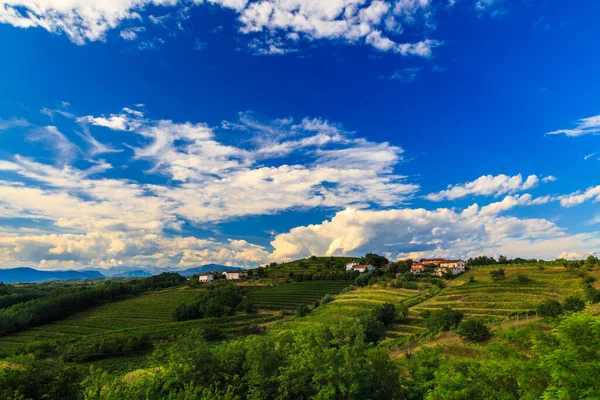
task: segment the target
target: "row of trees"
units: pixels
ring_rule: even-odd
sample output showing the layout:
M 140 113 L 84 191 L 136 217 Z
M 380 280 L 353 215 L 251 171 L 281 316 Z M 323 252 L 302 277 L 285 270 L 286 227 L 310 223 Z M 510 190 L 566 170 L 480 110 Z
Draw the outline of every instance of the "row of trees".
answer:
M 193 303 L 180 305 L 173 314 L 174 320 L 181 321 L 214 317 L 221 317 L 233 314 L 240 305 L 244 299 L 243 292 L 241 288 L 230 283 L 212 286 L 209 286 L 208 290 L 201 292 Z
M 179 285 L 185 281 L 184 277 L 174 273 L 165 273 L 155 276 L 124 282 L 115 282 L 107 281 L 103 284 L 91 286 L 80 286 L 58 289 L 43 297 L 14 305 L 0 310 L 0 336 L 19 331 L 69 317 L 77 313 L 97 306 L 106 302 L 118 300 L 124 296 L 141 293 L 152 290 L 156 290 Z

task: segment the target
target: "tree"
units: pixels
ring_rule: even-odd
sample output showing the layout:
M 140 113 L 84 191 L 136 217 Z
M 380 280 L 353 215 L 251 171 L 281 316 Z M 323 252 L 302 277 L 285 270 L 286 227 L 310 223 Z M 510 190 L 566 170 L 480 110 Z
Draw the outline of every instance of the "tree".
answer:
M 461 336 L 470 341 L 477 341 L 475 342 L 483 341 L 489 338 L 491 334 L 490 330 L 486 324 L 482 320 L 476 319 L 470 319 L 460 323 L 457 333 Z
M 396 315 L 396 309 L 393 303 L 384 303 L 374 308 L 373 313 L 376 319 L 380 321 L 385 325 L 388 325 L 395 321 Z
M 505 270 L 502 268 L 500 269 L 490 271 L 491 278 L 495 281 L 502 280 L 505 278 Z
M 296 316 L 301 317 L 302 317 L 306 316 L 309 312 L 309 310 L 306 304 L 302 304 L 298 306 L 296 310 Z
M 559 316 L 564 313 L 564 309 L 562 305 L 558 301 L 554 299 L 550 299 L 545 302 L 540 304 L 537 308 L 537 312 L 540 316 L 554 318 Z
M 568 296 L 563 303 L 563 308 L 566 313 L 576 312 L 581 311 L 585 308 L 585 302 L 578 297 L 574 296 Z
M 501 264 L 506 264 L 508 263 L 508 259 L 505 256 L 501 255 L 500 255 L 498 259 L 498 263 Z
M 441 309 L 432 311 L 427 317 L 425 322 L 428 329 L 432 331 L 446 331 L 455 328 L 459 325 L 463 318 L 464 314 L 457 310 L 453 310 L 447 306 Z
M 366 264 L 372 265 L 377 268 L 379 268 L 389 263 L 389 261 L 386 257 L 376 254 L 372 253 L 368 253 L 363 257 L 361 259 L 362 262 Z

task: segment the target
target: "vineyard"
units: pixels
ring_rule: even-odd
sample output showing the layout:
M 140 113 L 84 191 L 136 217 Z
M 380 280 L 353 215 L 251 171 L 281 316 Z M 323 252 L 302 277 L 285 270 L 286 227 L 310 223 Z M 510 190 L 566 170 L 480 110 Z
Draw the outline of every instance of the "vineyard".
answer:
M 119 302 L 110 303 L 68 319 L 34 328 L 0 338 L 0 355 L 9 355 L 23 350 L 26 344 L 33 341 L 57 341 L 65 344 L 70 342 L 87 338 L 108 338 L 112 335 L 127 333 L 133 335 L 142 334 L 154 340 L 174 337 L 196 328 L 211 325 L 215 325 L 225 333 L 237 333 L 249 325 L 268 323 L 281 317 L 268 314 L 241 314 L 223 318 L 198 320 L 174 323 L 172 315 L 176 308 L 181 304 L 192 302 L 198 294 L 198 290 L 185 290 L 177 289 L 150 293 Z
M 259 309 L 280 310 L 288 310 L 297 308 L 301 304 L 310 304 L 320 300 L 326 294 L 335 294 L 351 284 L 347 281 L 314 281 L 312 282 L 299 282 L 275 286 L 255 287 L 250 287 L 247 297 L 247 301 Z

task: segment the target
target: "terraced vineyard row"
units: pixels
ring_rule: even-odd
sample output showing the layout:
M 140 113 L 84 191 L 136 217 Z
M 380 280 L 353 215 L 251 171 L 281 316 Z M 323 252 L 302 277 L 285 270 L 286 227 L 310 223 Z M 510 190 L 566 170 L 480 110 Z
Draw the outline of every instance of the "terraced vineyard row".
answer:
M 327 294 L 335 294 L 351 284 L 349 281 L 316 281 L 312 282 L 298 282 L 276 286 L 250 287 L 247 297 L 248 301 L 260 309 L 283 310 L 296 308 L 301 304 L 310 304 L 320 299 Z
M 388 302 L 395 304 L 399 304 L 405 301 L 416 298 L 423 295 L 424 290 L 411 290 L 403 289 L 383 288 L 376 286 L 357 288 L 352 291 L 338 295 L 334 301 L 319 307 L 303 318 L 298 318 L 291 322 L 279 325 L 279 329 L 294 329 L 294 326 L 306 324 L 330 324 L 334 321 L 350 318 L 357 318 L 368 314 L 375 306 Z

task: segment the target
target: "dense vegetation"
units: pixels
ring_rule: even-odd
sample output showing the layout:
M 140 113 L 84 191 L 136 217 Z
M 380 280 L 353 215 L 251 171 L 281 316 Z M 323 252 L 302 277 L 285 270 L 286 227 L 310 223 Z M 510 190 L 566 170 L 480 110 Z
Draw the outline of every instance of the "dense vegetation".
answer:
M 108 281 L 104 284 L 89 286 L 78 286 L 71 288 L 57 290 L 43 297 L 8 307 L 0 310 L 0 336 L 19 331 L 65 318 L 108 301 L 112 301 L 126 295 L 130 295 L 179 285 L 186 279 L 177 274 L 164 273 L 159 275 L 128 282 L 112 282 Z
M 219 282 L 203 285 L 181 279 L 144 288 L 139 293 L 119 294 L 78 315 L 0 337 L 0 398 L 15 399 L 284 399 L 292 398 L 307 399 L 592 399 L 599 398 L 600 323 L 598 302 L 597 267 L 584 265 L 498 263 L 470 268 L 467 274 L 456 277 L 414 277 L 408 272 L 411 260 L 389 263 L 376 255 L 368 255 L 360 261 L 385 265 L 374 273 L 348 274 L 343 268 L 347 259 L 317 257 L 260 269 L 242 283 Z M 89 285 L 61 285 L 54 289 L 0 285 L 1 297 L 35 293 L 40 296 L 8 307 L 4 311 L 47 300 L 60 294 L 86 292 L 116 285 L 141 284 L 137 281 Z M 314 275 L 331 276 L 332 280 L 314 280 Z M 331 271 L 326 270 L 325 263 L 331 263 Z

